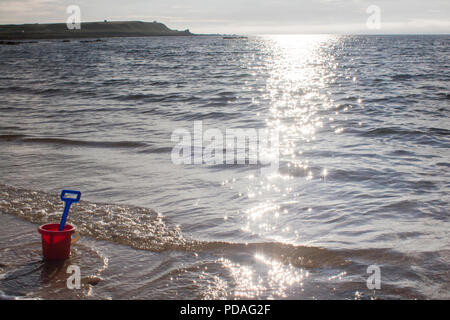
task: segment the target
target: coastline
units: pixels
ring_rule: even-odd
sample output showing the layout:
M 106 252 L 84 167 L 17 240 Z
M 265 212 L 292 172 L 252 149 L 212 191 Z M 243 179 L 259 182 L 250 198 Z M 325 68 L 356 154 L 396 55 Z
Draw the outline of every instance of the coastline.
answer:
M 0 25 L 0 40 L 26 40 L 49 39 L 69 39 L 92 38 L 139 37 L 166 36 L 195 36 L 188 29 L 181 31 L 171 29 L 162 23 L 158 22 L 126 21 L 118 21 L 106 22 L 86 22 L 81 24 L 81 29 L 77 29 L 69 30 L 66 23 L 34 24 L 8 25 Z

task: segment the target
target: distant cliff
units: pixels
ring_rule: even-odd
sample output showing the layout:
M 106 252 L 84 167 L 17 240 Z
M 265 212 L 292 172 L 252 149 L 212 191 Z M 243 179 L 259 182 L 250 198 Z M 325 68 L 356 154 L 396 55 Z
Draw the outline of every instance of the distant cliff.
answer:
M 188 36 L 192 35 L 188 30 L 182 31 L 172 30 L 162 23 L 157 22 L 121 21 L 107 22 L 89 22 L 81 23 L 81 30 L 68 30 L 66 23 L 42 24 L 4 25 L 0 25 L 0 39 L 5 40 L 38 39 L 53 39 L 76 38 L 91 38 L 114 37 L 134 37 L 157 36 Z

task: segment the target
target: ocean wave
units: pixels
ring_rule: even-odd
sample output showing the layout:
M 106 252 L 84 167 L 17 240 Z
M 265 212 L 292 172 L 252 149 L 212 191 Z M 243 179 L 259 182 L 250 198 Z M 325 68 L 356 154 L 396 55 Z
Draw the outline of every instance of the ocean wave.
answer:
M 200 113 L 187 112 L 179 113 L 174 119 L 174 120 L 179 121 L 186 121 L 203 120 L 208 119 L 227 120 L 236 119 L 242 117 L 242 114 L 237 112 L 224 112 L 214 111 L 216 112 Z
M 187 245 L 187 241 L 182 237 L 179 228 L 167 226 L 160 215 L 154 211 L 146 208 L 118 205 L 101 204 L 82 201 L 72 207 L 68 223 L 75 225 L 80 233 L 101 240 L 107 240 L 126 245 L 139 249 L 158 251 L 182 247 Z M 32 222 L 40 224 L 55 222 L 59 221 L 60 215 L 63 209 L 63 204 L 57 196 L 53 196 L 44 192 L 28 190 L 0 184 L 0 212 L 11 214 Z
M 173 147 L 148 147 L 144 149 L 138 151 L 138 153 L 149 154 L 157 154 L 170 153 L 173 149 Z
M 382 264 L 384 272 L 388 275 L 390 270 L 396 274 L 396 269 L 406 273 L 423 264 L 424 255 L 410 255 L 388 248 L 334 249 L 272 241 L 237 242 L 196 240 L 185 237 L 179 228 L 153 210 L 141 207 L 80 201 L 72 206 L 68 222 L 76 227 L 80 234 L 91 238 L 128 246 L 136 249 L 158 253 L 178 251 L 203 257 L 191 268 L 204 264 L 220 267 L 222 262 L 246 260 L 251 257 L 297 269 L 316 270 L 321 273 L 329 271 L 345 270 L 347 274 L 359 274 L 371 264 Z M 57 195 L 0 184 L 0 214 L 9 214 L 37 224 L 58 222 L 64 206 Z M 39 242 L 32 242 L 6 247 L 0 250 L 0 257 L 10 257 L 16 255 L 27 259 L 20 268 L 7 264 L 2 266 L 4 275 L 0 282 L 2 290 L 6 290 L 5 298 L 25 296 L 17 282 L 28 279 L 27 286 L 23 287 L 32 296 L 44 297 L 52 293 L 55 286 L 59 284 L 59 276 L 49 284 L 52 288 L 34 286 L 38 281 L 31 281 L 29 276 L 23 276 L 27 272 L 34 275 L 46 274 L 50 271 L 35 272 L 52 266 L 42 262 Z M 88 267 L 88 277 L 83 280 L 87 289 L 91 280 L 98 281 L 102 271 L 108 263 L 96 250 L 78 243 L 72 250 L 73 255 L 68 263 L 83 264 L 85 274 Z M 421 292 L 414 286 L 410 287 L 396 284 L 395 280 L 387 276 L 384 281 L 384 295 L 422 297 Z M 174 275 L 184 274 L 190 265 L 164 269 L 160 272 L 152 271 L 153 280 Z M 220 276 L 224 277 L 229 270 L 228 266 L 222 270 Z M 360 287 L 362 283 L 356 283 L 356 288 Z M 66 276 L 61 276 L 62 280 L 66 281 Z M 344 286 L 352 283 L 345 281 Z
M 17 134 L 8 134 L 6 135 L 0 135 L 0 141 L 14 141 L 23 139 L 27 135 Z
M 139 93 L 135 94 L 116 95 L 110 98 L 119 101 L 133 101 L 149 103 L 152 102 L 193 102 L 202 99 L 196 96 L 179 94 L 175 93 L 176 94 L 164 94 Z
M 205 241 L 195 240 L 184 237 L 180 228 L 173 225 L 155 211 L 147 208 L 124 205 L 106 204 L 82 201 L 73 205 L 67 222 L 75 226 L 80 234 L 99 240 L 104 240 L 128 246 L 137 249 L 158 252 L 173 250 L 193 252 L 204 252 L 226 254 L 246 253 L 250 254 L 256 252 L 267 255 L 281 262 L 295 266 L 313 268 L 329 266 L 335 267 L 348 265 L 352 250 L 335 251 L 318 247 L 297 245 L 278 242 L 261 242 L 239 243 L 220 241 Z M 53 195 L 40 191 L 36 191 L 0 184 L 0 213 L 16 216 L 36 224 L 55 223 L 59 221 L 64 205 L 57 195 Z M 359 258 L 370 257 L 377 254 L 370 252 L 359 251 Z M 381 250 L 387 254 L 387 250 Z
M 30 137 L 25 135 L 15 134 L 11 134 L 9 135 L 0 135 L 0 141 L 17 141 L 26 143 L 47 144 L 59 145 L 72 146 L 84 147 L 107 148 L 136 148 L 145 147 L 148 145 L 144 142 L 130 141 L 97 141 L 75 140 L 59 138 Z
M 67 94 L 68 90 L 63 88 L 39 88 L 31 87 L 15 86 L 12 86 L 8 87 L 0 87 L 0 92 L 12 94 L 31 94 L 47 96 L 56 96 L 62 94 Z
M 410 130 L 398 127 L 382 127 L 380 128 L 376 128 L 361 132 L 362 137 L 363 136 L 372 137 L 376 136 L 395 135 L 422 135 L 426 134 L 423 131 L 419 130 Z

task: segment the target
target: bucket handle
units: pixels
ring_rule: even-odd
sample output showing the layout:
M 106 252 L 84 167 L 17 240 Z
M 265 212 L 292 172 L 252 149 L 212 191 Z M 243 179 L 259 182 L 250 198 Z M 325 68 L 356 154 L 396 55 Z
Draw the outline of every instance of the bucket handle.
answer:
M 80 238 L 80 234 L 76 231 L 75 231 L 72 236 L 71 239 L 71 244 L 75 244 Z

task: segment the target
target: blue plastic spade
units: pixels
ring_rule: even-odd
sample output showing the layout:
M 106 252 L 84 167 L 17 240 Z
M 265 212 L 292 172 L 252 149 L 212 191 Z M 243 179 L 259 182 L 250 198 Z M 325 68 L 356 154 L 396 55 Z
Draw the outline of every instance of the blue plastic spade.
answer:
M 60 198 L 61 198 L 61 200 L 65 202 L 65 206 L 64 210 L 59 227 L 59 231 L 63 231 L 66 223 L 66 221 L 69 211 L 71 204 L 74 203 L 79 202 L 81 197 L 81 193 L 80 191 L 66 190 L 62 190 Z M 72 195 L 76 195 L 76 197 L 66 197 L 66 194 Z

